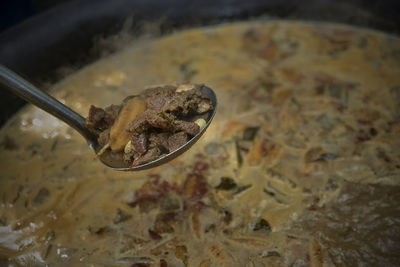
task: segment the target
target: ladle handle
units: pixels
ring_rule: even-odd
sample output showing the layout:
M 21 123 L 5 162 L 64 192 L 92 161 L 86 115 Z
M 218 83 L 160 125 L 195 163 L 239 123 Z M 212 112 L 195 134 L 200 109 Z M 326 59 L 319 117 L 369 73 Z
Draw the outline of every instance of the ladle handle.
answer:
M 85 127 L 85 119 L 80 115 L 45 92 L 39 89 L 14 72 L 2 65 L 0 65 L 0 85 L 2 85 L 18 96 L 42 109 L 63 121 L 76 130 L 84 137 L 87 139 L 90 145 L 94 145 L 95 136 Z

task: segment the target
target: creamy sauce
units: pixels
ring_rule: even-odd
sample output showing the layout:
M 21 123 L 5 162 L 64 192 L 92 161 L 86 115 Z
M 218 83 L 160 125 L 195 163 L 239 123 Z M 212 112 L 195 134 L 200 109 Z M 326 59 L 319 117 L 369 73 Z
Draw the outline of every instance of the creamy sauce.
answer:
M 158 39 L 138 41 L 121 51 L 84 68 L 55 85 L 51 94 L 85 116 L 90 105 L 105 106 L 120 102 L 125 96 L 137 94 L 147 86 L 187 81 L 206 84 L 217 92 L 219 105 L 215 119 L 200 141 L 182 156 L 167 164 L 148 171 L 134 172 L 116 172 L 105 167 L 98 161 L 81 136 L 63 123 L 32 106 L 28 106 L 12 118 L 1 130 L 2 149 L 0 153 L 0 264 L 32 265 L 45 263 L 62 266 L 130 266 L 135 263 L 146 263 L 152 266 L 234 266 L 344 266 L 380 264 L 387 266 L 399 264 L 400 234 L 400 40 L 382 33 L 336 25 L 272 21 L 241 23 L 189 30 Z M 149 207 L 131 204 L 140 197 L 140 188 L 149 181 L 160 184 L 164 181 L 178 189 L 167 194 L 176 204 L 171 229 L 162 233 L 151 234 L 156 218 L 163 212 L 163 202 L 157 198 Z M 230 177 L 243 191 L 214 189 L 221 183 L 221 177 Z M 243 140 L 243 133 L 250 127 L 256 127 L 254 140 Z M 203 185 L 206 191 L 196 192 Z M 194 188 L 189 186 L 195 176 Z M 194 195 L 197 202 L 188 199 Z M 258 223 L 263 219 L 268 225 Z

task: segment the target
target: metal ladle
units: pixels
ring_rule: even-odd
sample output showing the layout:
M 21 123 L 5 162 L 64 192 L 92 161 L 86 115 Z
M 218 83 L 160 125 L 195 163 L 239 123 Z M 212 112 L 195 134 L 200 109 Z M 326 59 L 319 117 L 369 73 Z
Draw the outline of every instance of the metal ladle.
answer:
M 0 85 L 4 86 L 12 92 L 23 99 L 33 104 L 54 116 L 63 121 L 80 133 L 86 139 L 89 146 L 96 153 L 100 151 L 101 147 L 97 141 L 98 135 L 88 130 L 85 126 L 85 118 L 43 91 L 39 89 L 14 72 L 4 66 L 0 65 Z M 147 169 L 155 167 L 165 163 L 175 158 L 183 153 L 187 150 L 199 139 L 209 126 L 216 112 L 217 102 L 216 96 L 213 90 L 207 87 L 203 86 L 202 91 L 212 100 L 213 109 L 209 114 L 204 128 L 196 135 L 190 139 L 187 143 L 176 150 L 157 159 L 141 165 L 131 167 L 119 157 L 117 157 L 108 150 L 99 156 L 99 160 L 106 166 L 115 170 L 126 171 L 135 171 Z

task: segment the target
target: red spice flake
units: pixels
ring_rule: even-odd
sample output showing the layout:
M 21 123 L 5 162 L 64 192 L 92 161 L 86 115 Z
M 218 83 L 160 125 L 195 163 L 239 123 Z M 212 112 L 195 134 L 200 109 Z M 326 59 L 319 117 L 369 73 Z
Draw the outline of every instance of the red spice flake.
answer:
M 148 231 L 150 238 L 152 238 L 154 240 L 158 240 L 162 239 L 162 236 L 156 232 L 150 229 Z
M 194 166 L 194 170 L 193 168 L 194 173 L 202 174 L 208 170 L 210 166 L 209 165 L 209 164 L 203 161 L 197 161 Z
M 160 267 L 168 267 L 168 266 L 167 262 L 163 259 L 160 259 Z
M 239 146 L 240 150 L 246 153 L 250 152 L 249 151 L 249 148 L 243 146 Z
M 155 178 L 143 184 L 141 188 L 135 192 L 136 196 L 136 199 L 132 202 L 128 204 L 132 207 L 134 207 L 143 202 L 157 202 L 169 192 L 173 191 L 178 192 L 178 190 L 177 186 L 166 181 L 160 182 L 158 177 Z

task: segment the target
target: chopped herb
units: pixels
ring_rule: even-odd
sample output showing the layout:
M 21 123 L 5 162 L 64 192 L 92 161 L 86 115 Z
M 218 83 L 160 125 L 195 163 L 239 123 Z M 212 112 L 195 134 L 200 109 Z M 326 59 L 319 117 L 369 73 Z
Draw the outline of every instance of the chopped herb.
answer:
M 274 198 L 274 200 L 281 204 L 285 203 L 280 199 L 279 200 L 279 195 L 278 197 L 277 193 L 271 191 L 265 188 L 263 190 L 264 194 L 265 193 L 273 198 Z M 278 193 L 280 193 L 279 191 Z M 281 198 L 281 195 L 280 196 Z
M 218 190 L 231 190 L 237 187 L 237 185 L 233 179 L 228 177 L 221 177 L 221 181 L 219 185 L 215 188 Z
M 249 141 L 253 141 L 260 127 L 249 127 L 245 129 L 243 133 L 243 140 Z
M 238 167 L 240 168 L 241 167 L 243 163 L 243 159 L 240 151 L 241 150 L 240 148 L 239 141 L 237 140 L 235 140 L 235 146 L 237 159 L 238 163 Z
M 267 188 L 266 190 L 264 187 L 263 192 L 270 196 L 274 197 L 275 195 L 275 193 L 267 190 Z
M 253 185 L 248 184 L 250 185 L 244 185 L 237 188 L 233 193 L 234 194 L 238 194 L 246 190 L 252 186 Z
M 89 225 L 87 229 L 88 229 L 88 231 L 92 234 L 102 235 L 103 234 L 111 231 L 111 228 L 107 227 L 109 226 L 97 225 Z
M 271 231 L 271 227 L 269 223 L 264 219 L 261 218 L 254 226 L 253 231 L 257 231 L 262 230 L 270 232 Z

